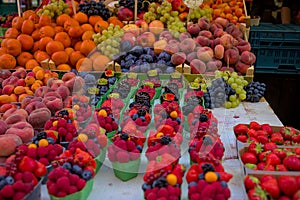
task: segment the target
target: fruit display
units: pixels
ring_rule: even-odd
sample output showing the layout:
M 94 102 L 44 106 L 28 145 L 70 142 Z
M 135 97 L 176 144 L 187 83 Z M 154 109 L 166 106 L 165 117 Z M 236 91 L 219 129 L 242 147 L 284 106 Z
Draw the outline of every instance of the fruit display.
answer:
M 240 150 L 240 158 L 242 162 L 247 170 L 262 171 L 288 171 L 295 172 L 300 170 L 299 148 L 278 148 L 276 144 L 272 142 L 269 142 L 262 145 L 257 142 L 252 142 L 249 146 L 244 148 Z
M 111 15 L 110 11 L 109 10 L 105 5 L 104 3 L 100 1 L 100 2 L 91 1 L 91 2 L 80 3 L 78 6 L 79 7 L 79 11 L 84 13 L 88 16 L 99 16 L 105 20 L 105 21 L 109 19 Z
M 107 135 L 112 132 L 118 130 L 118 124 L 112 113 L 114 111 L 109 108 L 110 107 L 106 107 L 104 108 L 96 109 L 95 112 L 94 116 L 97 120 L 98 123 L 102 129 L 104 129 L 105 134 Z
M 120 98 L 118 93 L 111 93 L 107 95 L 107 99 L 105 99 L 103 103 L 101 105 L 100 109 L 102 108 L 111 110 L 112 115 L 116 120 L 120 120 L 121 112 L 121 110 L 124 110 L 125 106 L 125 105 L 122 99 Z
M 234 128 L 233 130 L 237 140 L 242 143 L 246 145 L 253 141 L 260 142 L 258 143 L 264 144 L 270 142 L 272 142 L 278 145 L 293 146 L 299 146 L 300 140 L 299 141 L 300 135 L 300 131 L 292 127 L 287 126 L 279 127 L 273 127 L 268 124 L 260 124 L 256 121 L 252 121 L 248 124 L 237 124 Z
M 44 15 L 50 16 L 51 18 L 55 18 L 55 19 L 59 16 L 63 14 L 68 14 L 69 12 L 69 4 L 68 4 L 61 0 L 60 1 L 52 0 L 50 1 L 52 2 L 48 4 L 43 6 L 42 8 L 37 11 L 37 13 L 39 16 Z
M 263 97 L 266 90 L 266 86 L 265 83 L 255 82 L 253 81 L 248 84 L 248 85 L 244 87 L 244 89 L 246 92 L 246 101 L 255 102 L 259 102 L 262 97 Z
M 244 177 L 244 185 L 246 189 L 247 195 L 249 199 L 261 198 L 262 199 L 267 199 L 268 197 L 276 199 L 298 199 L 300 193 L 299 176 L 284 175 L 280 175 L 276 176 L 268 174 L 257 175 L 253 175 L 249 174 Z

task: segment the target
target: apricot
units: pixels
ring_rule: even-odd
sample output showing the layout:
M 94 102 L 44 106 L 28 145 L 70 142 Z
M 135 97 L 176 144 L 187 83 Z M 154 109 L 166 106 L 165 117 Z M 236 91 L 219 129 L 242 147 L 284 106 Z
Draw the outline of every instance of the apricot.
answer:
M 25 93 L 26 93 L 26 91 L 24 87 L 22 86 L 17 86 L 14 88 L 14 92 L 17 96 L 18 95 Z

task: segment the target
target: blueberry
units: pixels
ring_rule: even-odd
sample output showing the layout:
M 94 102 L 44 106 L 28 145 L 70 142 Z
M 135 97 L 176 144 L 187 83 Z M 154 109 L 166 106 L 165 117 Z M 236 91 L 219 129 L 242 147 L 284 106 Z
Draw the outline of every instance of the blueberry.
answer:
M 72 168 L 72 167 L 71 163 L 67 162 L 66 162 L 61 166 L 64 168 L 68 170 L 71 170 Z
M 53 138 L 47 138 L 48 143 L 50 144 L 54 144 L 55 142 Z
M 15 184 L 14 183 L 14 178 L 12 176 L 8 176 L 5 178 L 5 182 L 9 185 Z
M 144 183 L 142 186 L 143 191 L 147 191 L 145 190 L 150 189 L 152 188 L 151 185 Z
M 176 120 L 180 125 L 181 123 L 181 118 L 177 117 Z
M 83 179 L 88 180 L 90 180 L 92 178 L 92 174 L 90 170 L 84 170 L 81 175 Z
M 221 186 L 225 188 L 228 187 L 227 183 L 224 181 L 219 182 L 221 183 Z
M 193 147 L 189 147 L 188 149 L 188 153 L 189 152 L 194 149 Z
M 200 180 L 204 179 L 204 174 L 202 173 L 198 175 L 198 180 Z
M 75 164 L 74 166 L 73 164 L 72 170 L 75 174 L 80 175 L 82 174 L 82 168 L 79 166 Z
M 192 181 L 192 183 L 191 181 L 188 185 L 188 188 L 192 186 L 197 186 L 197 182 Z
M 1 180 L 0 183 L 0 190 L 6 185 L 6 181 L 5 180 Z
M 141 153 L 143 149 L 141 145 L 137 145 L 136 147 Z
M 198 121 L 198 119 L 194 119 L 192 122 L 192 125 L 195 125 Z
M 0 176 L 0 181 L 5 179 L 5 176 L 1 175 Z
M 144 116 L 139 117 L 141 118 L 142 122 L 144 122 L 146 120 Z

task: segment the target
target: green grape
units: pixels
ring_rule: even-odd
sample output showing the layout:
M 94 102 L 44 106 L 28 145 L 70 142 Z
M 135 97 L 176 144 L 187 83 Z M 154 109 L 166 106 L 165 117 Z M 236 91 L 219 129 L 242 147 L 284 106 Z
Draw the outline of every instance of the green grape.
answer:
M 232 76 L 228 79 L 227 83 L 231 85 L 231 84 L 235 82 L 235 80 Z
M 240 95 L 239 93 L 239 99 L 241 100 L 245 100 L 246 98 L 246 94 L 245 93 L 241 93 Z
M 235 89 L 239 86 L 235 83 L 232 83 L 231 86 L 234 90 Z
M 242 86 L 239 86 L 235 89 L 237 94 L 241 94 L 243 90 L 244 89 L 240 87 Z
M 230 95 L 229 98 L 230 101 L 232 102 L 236 101 L 237 97 L 236 95 Z
M 231 102 L 231 105 L 232 103 L 231 108 L 234 108 L 238 106 L 239 105 L 237 101 L 235 101 Z
M 243 80 L 241 78 L 237 78 L 235 82 L 239 85 L 242 85 L 243 84 Z
M 226 101 L 225 104 L 225 108 L 229 109 L 230 108 L 232 107 L 232 102 L 228 101 Z
M 173 11 L 172 10 L 171 15 L 174 17 L 178 16 L 179 12 L 177 11 Z

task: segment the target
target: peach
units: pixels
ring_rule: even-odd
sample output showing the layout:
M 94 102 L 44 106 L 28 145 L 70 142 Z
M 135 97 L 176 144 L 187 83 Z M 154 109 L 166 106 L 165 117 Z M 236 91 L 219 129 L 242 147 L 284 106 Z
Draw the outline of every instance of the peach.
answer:
M 186 54 L 183 52 L 179 52 L 177 53 L 176 53 L 171 56 L 171 60 L 172 64 L 177 65 L 183 64 L 185 62 L 186 58 Z
M 235 16 L 239 17 L 243 16 L 243 9 L 239 8 L 238 8 L 236 9 L 235 10 Z
M 51 112 L 54 115 L 56 111 L 61 110 L 63 107 L 63 102 L 61 98 L 58 98 L 54 96 L 47 96 L 49 97 L 45 97 L 42 102 L 44 103 Z
M 72 72 L 68 72 L 66 73 L 62 76 L 61 80 L 65 82 L 77 76 L 76 75 L 76 74 Z
M 26 83 L 24 78 L 20 78 L 17 82 L 17 86 L 26 86 Z
M 128 32 L 133 33 L 136 37 L 140 34 L 140 30 L 138 26 L 134 24 L 126 24 L 123 28 L 123 31 L 124 29 L 125 33 Z
M 223 26 L 221 24 L 214 22 L 212 22 L 210 26 L 210 29 L 209 30 L 213 33 L 218 29 L 222 29 L 223 31 Z
M 35 82 L 35 78 L 32 76 L 26 76 L 25 80 L 26 86 L 30 86 L 31 85 Z
M 211 32 L 207 30 L 204 30 L 200 31 L 198 35 L 201 36 L 207 37 L 209 39 L 213 39 L 213 36 Z
M 224 55 L 224 46 L 219 44 L 215 46 L 214 51 L 214 55 L 216 59 L 222 59 Z
M 199 45 L 203 47 L 206 46 L 211 46 L 212 43 L 211 40 L 206 37 L 202 36 L 197 36 L 196 41 Z
M 238 39 L 238 44 L 236 46 L 238 49 L 240 54 L 244 51 L 251 51 L 251 47 L 250 43 L 242 39 L 240 39 L 239 41 Z
M 8 77 L 9 78 L 3 80 L 2 84 L 2 88 L 3 87 L 7 85 L 17 86 L 17 81 L 18 83 L 19 78 L 15 76 L 12 76 Z
M 28 117 L 28 121 L 33 127 L 34 128 L 43 128 L 45 124 L 51 117 L 51 111 L 47 108 L 39 108 L 30 113 L 30 115 Z
M 185 32 L 181 33 L 180 33 L 179 37 L 179 41 L 182 41 L 187 38 L 191 38 L 193 37 L 189 34 L 191 33 Z
M 27 119 L 28 115 L 26 111 L 24 109 L 20 108 L 12 108 L 8 110 L 3 114 L 3 115 L 2 119 L 5 120 L 10 116 L 14 114 L 18 114 L 21 115 L 26 119 Z
M 135 37 L 134 33 L 130 32 L 126 32 L 122 37 L 122 41 L 128 41 L 132 44 L 130 45 L 135 45 L 137 40 L 136 35 Z
M 144 33 L 138 36 L 137 38 L 137 42 L 140 46 L 145 47 L 152 47 L 154 42 L 156 41 L 156 39 L 154 33 L 150 32 L 144 32 Z
M 35 110 L 41 108 L 47 108 L 47 107 L 43 102 L 37 101 L 33 101 L 29 103 L 25 108 L 25 109 L 29 115 L 31 113 Z
M 181 42 L 179 46 L 181 51 L 187 54 L 193 51 L 194 51 L 195 47 L 196 49 L 196 44 L 195 40 L 194 40 L 191 38 L 187 38 L 182 41 Z
M 193 74 L 201 74 L 205 73 L 206 69 L 206 64 L 202 61 L 198 59 L 195 59 L 190 62 L 191 72 Z
M 173 38 L 172 34 L 168 31 L 162 31 L 164 32 L 160 33 L 159 38 L 159 40 L 164 40 L 168 42 L 169 40 L 173 39 Z
M 248 65 L 250 65 L 254 64 L 256 60 L 256 56 L 251 52 L 247 51 L 246 51 L 242 52 L 242 53 L 240 57 L 240 61 Z
M 202 17 L 198 19 L 198 24 L 201 30 L 209 30 L 210 26 L 210 24 L 209 20 L 205 17 Z
M 187 28 L 188 33 L 189 33 L 193 36 L 197 36 L 199 34 L 200 30 L 201 30 L 199 25 L 195 23 L 191 24 L 189 24 Z
M 19 122 L 17 123 L 12 125 L 6 132 L 6 134 L 12 134 L 16 135 L 20 137 L 23 143 L 27 143 L 31 141 L 31 139 L 34 135 L 34 131 L 32 126 L 27 122 Z
M 248 69 L 251 65 L 246 64 L 240 61 L 235 65 L 236 72 L 237 70 L 239 72 L 243 75 L 245 75 Z
M 24 87 L 22 86 L 17 86 L 14 88 L 14 92 L 17 96 L 18 95 L 26 93 L 26 91 Z
M 149 26 L 149 31 L 154 34 L 157 35 L 159 35 L 162 31 L 163 33 L 164 27 L 163 21 L 162 23 L 160 20 L 155 20 L 150 22 L 148 28 Z
M 219 23 L 219 24 L 223 26 L 221 27 L 225 27 L 223 28 L 227 27 L 228 23 L 229 25 L 229 21 L 226 19 L 221 17 L 217 17 L 214 21 L 217 23 Z
M 22 102 L 24 98 L 28 96 L 28 95 L 32 95 L 30 94 L 26 94 L 29 93 L 28 91 L 24 94 L 19 95 L 19 99 L 18 97 L 19 102 Z M 32 94 L 33 96 L 33 93 Z
M 12 85 L 5 85 L 2 90 L 2 94 L 9 95 L 13 93 L 14 91 L 14 86 Z
M 4 94 L 0 96 L 0 105 L 1 105 L 13 102 L 11 97 L 8 95 L 7 95 Z
M 226 28 L 225 31 L 229 34 L 235 38 L 242 38 L 243 36 L 243 34 L 240 30 L 235 24 L 231 23 L 229 23 Z
M 5 133 L 8 127 L 5 121 L 1 120 L 0 121 L 0 135 L 6 134 Z
M 4 69 L 0 70 L 0 78 L 5 79 L 9 78 L 11 75 L 11 74 L 10 70 L 9 70 Z
M 47 85 L 48 87 L 52 89 L 50 90 L 57 90 L 59 86 L 60 87 L 62 85 L 64 85 L 64 81 L 57 78 L 50 78 L 49 80 L 48 78 Z
M 154 50 L 154 52 L 157 54 L 161 53 L 165 48 L 167 44 L 167 41 L 162 39 L 163 40 L 159 40 L 157 41 L 153 44 Z
M 25 78 L 27 74 L 27 71 L 23 68 L 19 68 L 11 74 L 13 75 L 11 76 L 15 76 L 19 78 Z
M 173 54 L 179 52 L 179 46 L 175 44 L 169 44 L 171 43 L 167 44 L 164 50 L 165 51 L 170 54 Z
M 224 61 L 225 63 L 230 65 L 235 64 L 239 61 L 239 50 L 238 52 L 237 48 L 233 47 L 234 48 L 228 49 L 224 52 Z
M 8 126 L 9 127 L 14 124 L 18 122 L 26 122 L 26 120 L 24 116 L 19 114 L 13 114 L 9 116 L 8 116 L 5 121 L 5 122 Z
M 18 146 L 22 144 L 22 141 L 20 137 L 16 135 L 12 134 L 9 135 L 7 134 L 3 135 L 0 135 L 0 156 L 6 157 L 11 155 L 15 153 Z
M 198 59 L 206 63 L 207 62 L 211 60 L 212 60 L 214 54 L 212 49 L 209 47 L 200 47 L 197 51 L 197 55 Z
M 219 60 L 213 60 L 209 61 L 206 65 L 207 69 L 205 70 L 208 72 L 213 72 L 221 68 L 222 66 L 222 62 Z
M 17 108 L 16 104 L 8 103 L 7 104 L 3 104 L 0 108 L 0 113 L 4 113 L 8 110 L 12 108 Z
M 57 92 L 59 94 L 64 101 L 70 94 L 70 92 L 69 88 L 64 85 L 60 85 L 62 86 L 58 87 Z
M 79 76 L 76 76 L 78 77 L 73 77 L 75 78 L 71 79 L 70 80 L 65 82 L 65 86 L 67 86 L 72 94 L 78 92 L 84 88 L 84 86 L 85 82 L 83 78 Z
M 191 52 L 188 54 L 186 59 L 189 64 L 192 60 L 197 58 L 197 54 L 194 50 L 193 52 Z
M 35 97 L 44 97 L 46 93 L 47 94 L 49 92 L 53 91 L 53 90 L 46 86 L 42 86 L 36 90 L 35 93 Z
M 213 37 L 217 38 L 223 36 L 226 32 L 223 31 L 223 29 L 216 29 L 213 33 Z
M 225 49 L 231 49 L 233 47 L 234 39 L 232 35 L 228 34 L 224 34 L 224 35 L 220 37 L 220 44 L 224 46 Z

